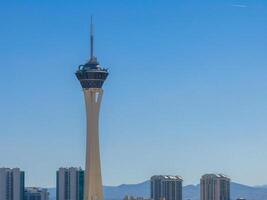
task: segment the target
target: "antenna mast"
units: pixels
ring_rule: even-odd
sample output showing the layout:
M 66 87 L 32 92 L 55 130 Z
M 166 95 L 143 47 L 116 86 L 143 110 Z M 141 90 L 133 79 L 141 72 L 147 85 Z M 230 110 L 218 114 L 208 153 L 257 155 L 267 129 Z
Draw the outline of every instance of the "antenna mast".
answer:
M 91 16 L 90 32 L 90 54 L 91 60 L 93 57 L 94 40 L 93 25 L 93 16 Z

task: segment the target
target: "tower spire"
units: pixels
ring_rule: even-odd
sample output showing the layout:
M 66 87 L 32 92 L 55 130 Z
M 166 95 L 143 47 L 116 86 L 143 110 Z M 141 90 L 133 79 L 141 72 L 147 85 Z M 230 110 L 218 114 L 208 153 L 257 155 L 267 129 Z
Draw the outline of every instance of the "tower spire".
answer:
M 94 58 L 93 57 L 94 43 L 94 39 L 93 24 L 93 16 L 91 16 L 90 31 L 90 59 Z

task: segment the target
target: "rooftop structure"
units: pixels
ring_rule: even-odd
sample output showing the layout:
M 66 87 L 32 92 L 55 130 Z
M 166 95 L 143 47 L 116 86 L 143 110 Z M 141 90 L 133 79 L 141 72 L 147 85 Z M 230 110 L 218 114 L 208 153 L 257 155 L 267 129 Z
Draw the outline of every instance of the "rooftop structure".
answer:
M 182 181 L 183 180 L 181 176 L 166 175 L 154 175 L 156 176 L 152 176 L 151 179 L 155 179 L 170 180 L 170 181 L 173 180 L 178 180 Z

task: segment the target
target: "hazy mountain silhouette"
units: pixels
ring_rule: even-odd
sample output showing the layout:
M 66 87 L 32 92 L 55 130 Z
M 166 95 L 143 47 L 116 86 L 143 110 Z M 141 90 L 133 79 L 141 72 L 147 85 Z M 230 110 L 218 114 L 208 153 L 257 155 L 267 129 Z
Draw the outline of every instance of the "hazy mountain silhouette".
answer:
M 122 200 L 125 195 L 144 197 L 149 198 L 150 194 L 150 185 L 149 181 L 145 181 L 145 182 L 137 184 L 125 184 L 118 186 L 104 186 L 104 190 L 105 198 L 107 200 Z M 247 199 L 248 200 L 260 200 L 267 199 L 267 190 L 266 186 L 262 186 L 254 187 L 244 185 L 232 182 L 231 185 L 231 199 L 235 200 L 235 199 L 239 197 L 243 197 Z M 198 185 L 188 185 L 183 187 L 183 200 L 199 200 L 199 196 L 200 186 Z M 50 195 L 50 200 L 56 200 L 56 190 L 55 188 L 51 188 L 49 189 Z

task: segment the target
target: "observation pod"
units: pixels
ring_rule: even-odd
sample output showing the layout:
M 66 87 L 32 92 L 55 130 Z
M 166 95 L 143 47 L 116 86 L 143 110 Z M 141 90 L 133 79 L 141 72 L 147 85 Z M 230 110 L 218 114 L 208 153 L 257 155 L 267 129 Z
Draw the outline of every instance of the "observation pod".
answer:
M 104 68 L 101 68 L 98 62 L 96 57 L 93 56 L 86 64 L 82 65 L 79 66 L 79 68 L 76 72 L 76 76 L 80 82 L 82 87 L 82 88 L 86 89 L 91 88 L 102 88 L 103 84 L 106 79 L 108 75 L 108 70 Z

